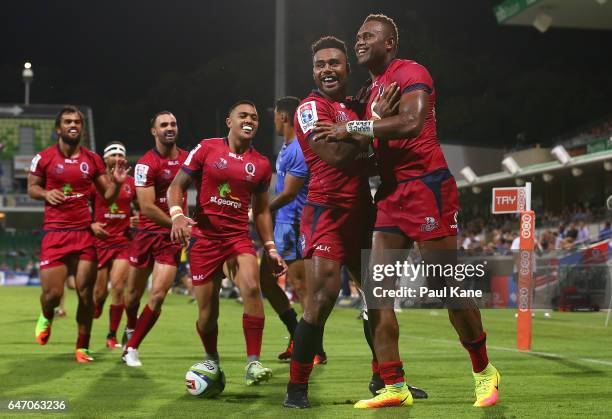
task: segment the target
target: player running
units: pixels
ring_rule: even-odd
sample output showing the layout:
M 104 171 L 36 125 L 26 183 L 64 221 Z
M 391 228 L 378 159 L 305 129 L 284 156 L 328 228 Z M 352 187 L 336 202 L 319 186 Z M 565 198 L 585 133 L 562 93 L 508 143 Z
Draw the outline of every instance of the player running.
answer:
M 187 152 L 177 147 L 178 127 L 176 117 L 170 111 L 160 111 L 151 120 L 151 133 L 155 140 L 155 147 L 146 153 L 137 163 L 135 170 L 135 183 L 140 213 L 140 219 L 130 249 L 128 283 L 126 306 L 127 324 L 124 335 L 126 341 L 122 358 L 128 367 L 141 367 L 138 350 L 140 344 L 159 318 L 164 300 L 175 278 L 182 244 L 171 241 L 170 234 L 172 223 L 169 213 L 166 195 L 167 189 L 187 156 Z M 145 289 L 148 277 L 153 273 L 153 282 L 148 302 L 137 319 L 139 303 Z M 186 207 L 186 197 L 178 205 Z
M 308 189 L 308 169 L 300 145 L 296 138 L 293 123 L 295 112 L 300 102 L 299 98 L 287 96 L 277 100 L 274 112 L 274 121 L 276 134 L 284 138 L 284 143 L 278 155 L 276 162 L 277 181 L 275 187 L 276 196 L 270 203 L 270 212 L 276 212 L 274 230 L 274 238 L 275 244 L 280 254 L 288 265 L 287 279 L 302 304 L 304 289 L 304 266 L 299 247 L 299 224 Z M 297 314 L 291 306 L 286 294 L 278 284 L 266 259 L 263 259 L 260 268 L 261 286 L 264 294 L 286 327 L 290 335 L 290 339 L 287 349 L 277 357 L 282 360 L 290 359 L 293 346 L 293 336 L 297 322 Z M 326 357 L 323 350 L 319 350 L 315 358 L 315 364 L 326 363 Z
M 106 202 L 114 202 L 127 176 L 125 161 L 120 158 L 108 174 L 100 157 L 80 144 L 84 118 L 80 110 L 72 106 L 66 106 L 60 110 L 55 121 L 56 132 L 59 138 L 56 144 L 40 152 L 33 158 L 28 176 L 28 194 L 31 198 L 45 201 L 43 233 L 40 256 L 40 272 L 42 291 L 40 299 L 42 311 L 35 328 L 36 341 L 44 346 L 50 338 L 54 310 L 59 304 L 64 291 L 64 284 L 70 274 L 75 275 L 75 282 L 78 298 L 77 320 L 78 332 L 75 355 L 77 362 L 86 363 L 93 361 L 89 348 L 90 337 L 93 315 L 93 289 L 96 277 L 96 258 L 93 233 L 90 229 L 90 191 L 93 183 Z
M 240 291 L 244 308 L 242 322 L 246 345 L 247 359 L 245 380 L 248 386 L 268 380 L 272 373 L 271 369 L 264 367 L 259 360 L 264 326 L 264 312 L 260 286 L 258 262 L 248 227 L 248 212 L 251 201 L 255 226 L 265 248 L 265 256 L 277 277 L 288 270 L 273 241 L 272 220 L 268 204 L 268 191 L 271 174 L 270 162 L 255 150 L 251 144 L 260 122 L 254 103 L 241 99 L 230 108 L 226 122 L 229 132 L 227 137 L 202 140 L 190 153 L 168 190 L 168 201 L 172 218 L 172 238 L 186 245 L 192 237 L 189 254 L 192 277 L 199 313 L 196 328 L 205 350 L 205 358 L 219 364 L 220 359 L 217 349 L 219 302 L 219 294 L 225 262 Z M 198 190 L 197 205 L 193 220 L 185 216 L 182 206 L 187 188 L 195 181 Z
M 435 112 L 436 93 L 431 76 L 425 68 L 414 61 L 395 58 L 398 45 L 398 32 L 394 21 L 385 15 L 368 15 L 358 32 L 355 48 L 358 63 L 368 68 L 371 78 L 365 94 L 366 108 L 365 119 L 378 116 L 372 111 L 378 94 L 385 89 L 398 88 L 401 95 L 397 114 L 374 121 L 361 121 L 353 127 L 342 124 L 321 124 L 316 130 L 318 135 L 337 140 L 366 136 L 372 138 L 382 183 L 376 195 L 377 214 L 372 243 L 372 258 L 370 265 L 384 263 L 384 250 L 408 248 L 413 242 L 417 243 L 426 264 L 456 265 L 457 261 L 457 216 L 459 209 L 456 184 L 449 170 L 437 138 Z M 398 346 L 399 328 L 394 310 L 390 308 L 369 309 L 370 324 L 384 388 L 374 398 L 357 402 L 355 408 L 370 408 L 405 405 L 409 394 L 405 385 L 403 365 L 400 359 Z M 474 301 L 465 299 L 460 302 L 447 301 L 449 318 L 472 361 L 476 400 L 473 406 L 482 407 L 494 405 L 498 400 L 499 373 L 488 360 L 486 342 L 479 311 Z M 450 283 L 454 278 L 427 278 L 432 283 Z
M 131 216 L 131 205 L 135 198 L 136 194 L 133 178 L 129 175 L 121 188 L 119 195 L 115 201 L 109 205 L 97 191 L 93 191 L 94 195 L 94 221 L 90 226 L 96 238 L 95 243 L 97 258 L 97 277 L 94 292 L 94 318 L 99 318 L 102 312 L 103 306 L 108 294 L 108 283 L 109 277 L 111 284 L 111 304 L 109 310 L 109 331 L 106 338 L 106 346 L 111 349 L 121 347 L 116 338 L 116 334 L 124 309 L 124 291 L 129 269 L 129 256 Z M 126 148 L 120 141 L 112 141 L 104 149 L 103 156 L 107 173 L 111 173 L 115 165 L 126 158 Z

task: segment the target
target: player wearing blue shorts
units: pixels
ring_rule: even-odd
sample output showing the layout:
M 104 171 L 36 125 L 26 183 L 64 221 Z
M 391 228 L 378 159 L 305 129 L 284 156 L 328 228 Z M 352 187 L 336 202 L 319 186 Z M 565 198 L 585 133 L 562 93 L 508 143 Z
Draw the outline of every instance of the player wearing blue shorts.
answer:
M 306 200 L 309 173 L 303 154 L 294 132 L 293 121 L 295 112 L 300 102 L 299 98 L 287 96 L 277 100 L 274 112 L 274 121 L 276 134 L 284 138 L 284 143 L 278 155 L 276 162 L 277 181 L 275 187 L 275 197 L 270 204 L 270 210 L 275 213 L 274 241 L 277 249 L 290 268 L 286 278 L 301 303 L 304 286 L 304 266 L 299 241 L 300 222 L 303 207 Z M 290 334 L 290 341 L 286 350 L 278 355 L 279 359 L 290 359 L 293 346 L 293 333 L 297 324 L 297 315 L 283 290 L 278 284 L 267 263 L 263 260 L 261 266 L 261 282 L 262 290 Z M 314 363 L 325 363 L 326 359 L 324 351 L 320 349 Z

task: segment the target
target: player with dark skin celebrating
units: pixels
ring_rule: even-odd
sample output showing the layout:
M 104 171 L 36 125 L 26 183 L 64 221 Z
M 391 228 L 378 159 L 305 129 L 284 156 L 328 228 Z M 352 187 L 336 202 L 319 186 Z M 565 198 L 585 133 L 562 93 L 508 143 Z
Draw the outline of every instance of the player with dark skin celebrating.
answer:
M 225 263 L 240 292 L 244 302 L 242 322 L 246 344 L 247 360 L 245 368 L 245 380 L 247 385 L 254 385 L 268 380 L 272 373 L 271 369 L 264 367 L 259 360 L 265 319 L 256 252 L 249 234 L 248 217 L 249 206 L 252 201 L 254 225 L 265 247 L 265 257 L 276 277 L 286 273 L 288 267 L 275 247 L 268 196 L 268 190 L 272 172 L 269 161 L 251 146 L 260 122 L 254 103 L 242 99 L 231 107 L 226 122 L 229 131 L 227 137 L 204 139 L 191 151 L 169 188 L 167 194 L 172 224 L 172 239 L 186 245 L 193 236 L 193 241 L 189 249 L 189 258 L 195 295 L 198 303 L 199 312 L 196 328 L 205 350 L 205 358 L 219 365 L 220 359 L 217 347 L 219 304 L 219 293 Z M 193 220 L 184 215 L 182 205 L 187 189 L 195 181 L 198 193 L 196 210 Z
M 341 284 L 341 266 L 346 264 L 354 281 L 360 279 L 361 249 L 369 246 L 372 216 L 372 207 L 367 168 L 367 150 L 369 139 L 364 137 L 350 143 L 343 141 L 315 141 L 313 129 L 317 121 L 336 122 L 346 122 L 358 119 L 358 113 L 351 107 L 355 104 L 346 98 L 346 90 L 349 71 L 345 43 L 334 37 L 324 37 L 312 44 L 313 64 L 313 77 L 317 89 L 301 102 L 295 116 L 295 131 L 311 175 L 307 200 L 302 213 L 301 229 L 302 253 L 305 261 L 306 289 L 304 301 L 305 311 L 294 333 L 294 345 L 290 369 L 290 377 L 284 402 L 284 407 L 297 408 L 309 408 L 310 404 L 307 396 L 309 377 L 312 370 L 315 353 L 321 345 L 325 323 L 337 299 Z M 368 332 L 365 338 L 370 342 Z
M 431 77 L 425 68 L 414 61 L 397 59 L 398 31 L 393 20 L 384 15 L 369 15 L 358 31 L 355 49 L 358 63 L 369 70 L 371 79 L 364 93 L 366 112 L 365 117 L 376 120 L 358 121 L 356 125 L 321 123 L 315 129 L 317 137 L 334 141 L 360 138 L 364 135 L 372 138 L 382 182 L 376 197 L 377 214 L 372 243 L 372 258 L 369 265 L 389 263 L 385 256 L 385 251 L 409 248 L 415 241 L 426 264 L 457 264 L 457 216 L 459 209 L 456 184 L 449 171 L 436 135 L 435 104 L 436 94 Z M 447 301 L 449 318 L 463 345 L 470 355 L 475 383 L 476 407 L 494 406 L 498 398 L 499 373 L 487 359 L 486 340 L 479 311 L 473 299 L 463 299 L 459 301 Z M 387 306 L 369 310 L 370 326 L 385 388 L 375 398 L 359 401 L 354 407 L 369 408 L 405 405 L 404 372 L 398 349 L 399 328 L 393 308 Z M 401 93 L 397 114 L 380 119 L 373 110 L 380 91 L 390 88 L 394 82 Z M 428 278 L 430 284 L 449 284 L 454 278 Z
M 45 201 L 44 220 L 44 235 L 41 244 L 40 261 L 42 293 L 40 299 L 42 312 L 35 327 L 36 341 L 43 346 L 49 341 L 55 306 L 59 306 L 64 290 L 64 285 L 69 275 L 74 275 L 78 299 L 77 319 L 78 329 L 75 357 L 78 363 L 87 363 L 93 361 L 89 348 L 89 344 L 94 310 L 93 291 L 96 278 L 96 255 L 94 245 L 94 236 L 90 228 L 90 191 L 93 184 L 105 202 L 110 204 L 115 201 L 127 176 L 126 160 L 119 159 L 113 169 L 107 173 L 102 159 L 96 154 L 81 145 L 82 131 L 84 127 L 84 117 L 80 110 L 71 106 L 66 106 L 57 114 L 55 126 L 59 138 L 56 144 L 42 151 L 33 158 L 28 176 L 28 193 L 31 198 Z

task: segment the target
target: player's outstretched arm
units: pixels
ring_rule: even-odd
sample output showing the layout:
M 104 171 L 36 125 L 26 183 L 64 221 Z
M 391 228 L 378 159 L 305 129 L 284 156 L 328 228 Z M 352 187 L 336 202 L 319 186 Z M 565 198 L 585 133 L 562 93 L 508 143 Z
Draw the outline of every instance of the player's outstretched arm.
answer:
M 187 246 L 191 235 L 191 227 L 196 224 L 195 222 L 184 214 L 182 205 L 184 200 L 185 193 L 193 180 L 191 176 L 183 170 L 179 170 L 177 174 L 167 190 L 167 200 L 170 211 L 171 223 L 171 239 Z
M 304 184 L 305 178 L 294 176 L 290 174 L 286 174 L 285 179 L 284 186 L 282 191 L 274 197 L 270 203 L 269 208 L 272 212 L 277 210 L 288 204 L 293 201 Z
M 269 206 L 269 196 L 267 191 L 254 193 L 253 200 L 253 217 L 256 230 L 264 246 L 266 255 L 271 260 L 275 276 L 280 276 L 286 273 L 287 269 L 287 265 L 276 249 L 274 242 L 272 217 Z
M 351 138 L 346 141 L 342 141 L 331 138 L 324 141 L 319 141 L 319 135 L 316 130 L 321 125 L 329 126 L 328 122 L 318 122 L 313 130 L 313 134 L 309 144 L 314 153 L 318 155 L 325 162 L 334 167 L 341 169 L 350 164 L 356 157 L 360 153 L 368 150 L 370 139 L 364 136 L 357 138 Z
M 28 177 L 28 195 L 33 199 L 46 201 L 51 205 L 57 205 L 63 202 L 65 199 L 64 193 L 57 189 L 53 189 L 48 191 L 44 189 L 44 179 L 29 172 Z
M 349 141 L 360 141 L 371 140 L 375 137 L 379 140 L 386 140 L 417 137 L 421 132 L 427 116 L 429 105 L 429 96 L 427 92 L 420 90 L 415 90 L 402 95 L 399 101 L 399 105 L 393 105 L 393 102 L 385 102 L 383 106 L 376 108 L 383 114 L 381 119 L 354 121 L 343 123 L 318 122 L 313 130 L 315 134 L 314 142 Z M 397 108 L 397 114 L 389 116 L 384 116 L 392 111 Z

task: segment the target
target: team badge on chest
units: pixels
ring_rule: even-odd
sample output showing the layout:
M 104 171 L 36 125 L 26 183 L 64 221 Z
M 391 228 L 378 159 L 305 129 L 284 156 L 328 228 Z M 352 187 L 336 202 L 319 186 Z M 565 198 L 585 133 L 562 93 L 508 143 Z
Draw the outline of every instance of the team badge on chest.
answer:
M 247 174 L 247 175 L 246 179 L 250 181 L 254 179 L 256 168 L 254 164 L 250 162 L 249 162 L 245 164 L 245 171 Z

